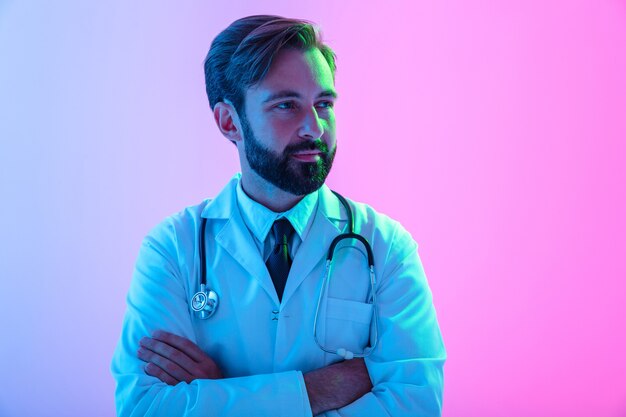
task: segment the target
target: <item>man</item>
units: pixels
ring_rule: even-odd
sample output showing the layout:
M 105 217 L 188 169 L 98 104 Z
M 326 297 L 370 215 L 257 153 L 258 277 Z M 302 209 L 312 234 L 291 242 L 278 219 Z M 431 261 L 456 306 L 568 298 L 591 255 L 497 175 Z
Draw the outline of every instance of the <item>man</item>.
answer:
M 324 414 L 330 416 L 435 416 L 441 413 L 444 349 L 430 293 L 413 238 L 396 222 L 365 205 L 349 201 L 345 205 L 324 184 L 336 151 L 334 104 L 338 96 L 334 87 L 335 55 L 322 43 L 316 28 L 307 22 L 273 16 L 251 16 L 234 22 L 214 39 L 205 63 L 207 93 L 217 126 L 225 137 L 237 146 L 242 170 L 217 197 L 169 217 L 149 233 L 142 246 L 129 292 L 123 331 L 112 362 L 112 371 L 117 383 L 116 400 L 118 415 L 209 416 L 306 416 Z M 330 277 L 325 276 L 327 252 L 334 238 L 350 230 L 350 215 L 354 230 L 371 244 L 376 282 L 371 282 L 365 244 L 357 238 L 344 239 L 335 246 Z M 206 291 L 197 296 L 202 275 L 206 281 Z M 216 302 L 207 305 L 202 298 L 210 295 Z

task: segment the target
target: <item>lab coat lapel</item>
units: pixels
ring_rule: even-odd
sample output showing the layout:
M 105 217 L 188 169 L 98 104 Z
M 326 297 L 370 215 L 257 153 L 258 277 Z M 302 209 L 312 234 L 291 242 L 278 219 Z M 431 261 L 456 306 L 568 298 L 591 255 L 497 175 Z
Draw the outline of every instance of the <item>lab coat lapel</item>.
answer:
M 210 219 L 222 218 L 227 220 L 222 228 L 215 233 L 215 240 L 245 271 L 251 278 L 257 280 L 261 286 L 277 304 L 278 301 L 274 287 L 266 267 L 262 260 L 257 248 L 254 243 L 254 239 L 245 225 L 236 201 L 236 187 L 240 176 L 238 173 L 228 184 L 216 198 L 209 203 L 201 215 Z
M 324 185 L 319 191 L 319 195 L 317 208 L 313 214 L 315 216 L 312 224 L 307 236 L 300 246 L 292 264 L 284 292 L 282 301 L 284 305 L 295 292 L 304 279 L 308 277 L 313 269 L 319 264 L 325 261 L 330 243 L 338 234 L 342 233 L 342 229 L 347 222 L 347 215 L 343 213 L 341 204 L 328 187 Z

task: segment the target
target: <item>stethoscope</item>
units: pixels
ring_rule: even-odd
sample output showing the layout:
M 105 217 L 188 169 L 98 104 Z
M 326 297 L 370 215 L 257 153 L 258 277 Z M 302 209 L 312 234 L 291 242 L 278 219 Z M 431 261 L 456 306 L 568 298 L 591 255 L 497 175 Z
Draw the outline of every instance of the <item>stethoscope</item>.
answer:
M 326 260 L 321 288 L 314 317 L 313 332 L 314 339 L 319 348 L 327 353 L 339 355 L 346 359 L 361 358 L 368 356 L 375 348 L 378 342 L 378 312 L 376 294 L 376 282 L 373 252 L 369 243 L 362 235 L 354 233 L 353 213 L 347 200 L 337 192 L 333 191 L 346 210 L 348 218 L 348 233 L 341 234 L 334 238 L 330 245 Z M 366 250 L 370 280 L 370 297 L 368 301 L 372 306 L 374 319 L 373 328 L 373 342 L 360 353 L 353 352 L 344 348 L 330 349 L 324 346 L 317 337 L 317 325 L 321 304 L 330 282 L 333 256 L 336 247 L 341 241 L 348 239 L 355 239 L 362 243 Z M 191 299 L 191 307 L 199 319 L 209 319 L 216 311 L 219 304 L 219 298 L 216 292 L 212 290 L 207 291 L 206 282 L 205 241 L 206 218 L 201 218 L 199 255 L 200 265 L 200 291 L 196 292 Z

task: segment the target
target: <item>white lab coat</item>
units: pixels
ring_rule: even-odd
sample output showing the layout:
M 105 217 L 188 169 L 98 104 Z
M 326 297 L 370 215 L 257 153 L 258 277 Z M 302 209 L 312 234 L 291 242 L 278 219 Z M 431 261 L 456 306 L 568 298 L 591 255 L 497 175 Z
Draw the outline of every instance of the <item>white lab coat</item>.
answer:
M 339 201 L 326 186 L 321 187 L 313 222 L 293 261 L 281 304 L 278 299 L 270 276 L 240 215 L 236 199 L 236 186 L 240 176 L 236 175 L 216 198 L 186 209 L 166 219 L 149 233 L 142 245 L 129 291 L 122 333 L 110 368 L 116 381 L 116 404 L 119 416 L 312 416 L 302 374 L 340 360 L 338 355 L 323 353 L 313 339 L 313 322 L 329 243 L 347 226 L 347 216 Z M 398 223 L 360 203 L 350 202 L 354 215 L 355 231 L 366 237 L 373 249 L 378 280 L 379 328 L 378 346 L 365 362 L 374 387 L 372 391 L 346 407 L 325 414 L 329 416 L 437 416 L 441 411 L 445 352 L 429 290 L 414 240 Z M 370 338 L 372 307 L 366 303 L 370 289 L 366 260 L 360 243 L 352 240 L 337 247 L 329 292 L 321 307 L 318 337 L 329 348 L 343 348 L 362 353 Z M 201 380 L 169 386 L 143 372 L 144 363 L 137 358 L 138 340 L 160 328 L 192 340 L 217 362 L 226 377 L 220 380 Z M 206 217 L 207 286 L 219 295 L 220 301 L 215 315 L 205 321 L 194 316 L 188 302 L 199 287 L 199 264 L 198 257 L 200 216 Z

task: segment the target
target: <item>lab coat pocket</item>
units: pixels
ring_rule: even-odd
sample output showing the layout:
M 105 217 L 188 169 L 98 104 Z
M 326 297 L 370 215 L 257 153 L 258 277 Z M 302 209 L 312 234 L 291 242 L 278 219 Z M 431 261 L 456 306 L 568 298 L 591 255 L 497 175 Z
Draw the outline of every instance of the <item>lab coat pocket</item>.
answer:
M 370 328 L 373 308 L 372 304 L 349 300 L 339 299 L 330 297 L 327 299 L 326 320 L 326 348 L 333 350 L 343 348 L 357 354 L 362 353 L 369 344 Z

